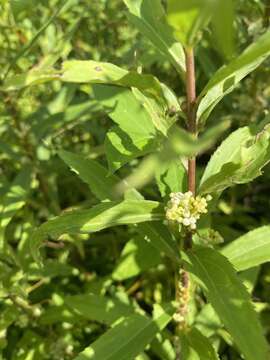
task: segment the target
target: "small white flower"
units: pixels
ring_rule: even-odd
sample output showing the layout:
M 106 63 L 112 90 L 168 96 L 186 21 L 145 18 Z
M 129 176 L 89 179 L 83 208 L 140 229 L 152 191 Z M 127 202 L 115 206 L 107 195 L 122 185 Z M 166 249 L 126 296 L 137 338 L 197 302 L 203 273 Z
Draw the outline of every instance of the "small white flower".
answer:
M 213 198 L 210 195 L 205 198 L 200 196 L 194 197 L 191 191 L 187 191 L 189 192 L 183 193 L 179 192 L 170 194 L 170 200 L 166 209 L 166 216 L 168 220 L 176 222 L 183 225 L 183 226 L 188 227 L 192 230 L 196 229 L 197 220 L 199 220 L 201 215 L 207 213 L 207 202 Z
M 190 223 L 190 219 L 186 218 L 184 218 L 182 223 L 183 223 L 184 226 L 188 226 L 192 223 Z

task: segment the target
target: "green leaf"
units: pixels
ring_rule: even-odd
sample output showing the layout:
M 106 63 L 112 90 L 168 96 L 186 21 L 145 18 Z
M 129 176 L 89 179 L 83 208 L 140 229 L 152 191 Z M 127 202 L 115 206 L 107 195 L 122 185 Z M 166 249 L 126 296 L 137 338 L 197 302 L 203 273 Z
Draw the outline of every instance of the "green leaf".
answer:
M 73 60 L 62 63 L 61 80 L 65 82 L 80 83 L 106 84 L 117 85 L 130 88 L 134 87 L 147 92 L 158 98 L 163 98 L 163 91 L 160 83 L 154 76 L 145 74 L 140 74 L 136 72 L 128 71 L 110 63 L 98 62 L 90 60 L 86 61 L 82 60 Z
M 81 317 L 94 321 L 110 325 L 122 317 L 126 317 L 130 315 L 134 314 L 134 308 L 119 301 L 119 300 L 97 295 L 91 294 L 84 294 L 80 295 L 76 295 L 67 297 L 64 298 L 64 303 L 74 312 Z
M 219 192 L 235 184 L 241 184 L 249 182 L 261 175 L 261 170 L 270 160 L 270 129 L 268 124 L 263 130 L 257 133 L 250 127 L 241 128 L 232 133 L 220 146 L 212 156 L 206 168 L 200 183 L 199 191 L 202 193 L 213 192 Z
M 127 134 L 121 130 L 118 126 L 115 126 L 110 129 L 106 136 L 105 143 L 105 150 L 107 158 L 110 173 L 114 173 L 120 168 L 134 159 L 148 154 L 156 151 L 158 145 L 156 141 L 149 135 L 145 138 L 143 134 L 131 133 L 132 138 Z
M 180 43 L 177 42 L 174 37 L 170 28 L 166 22 L 165 17 L 165 13 L 160 1 L 161 0 L 123 0 L 130 12 L 129 17 L 130 21 L 137 27 L 142 34 L 149 39 L 156 48 L 159 51 L 173 64 L 178 72 L 181 73 L 185 71 L 185 57 L 183 49 Z
M 236 344 L 247 360 L 266 360 L 268 351 L 267 345 L 263 335 L 263 331 L 251 302 L 249 294 L 241 282 L 232 266 L 226 258 L 215 250 L 208 248 L 198 248 L 186 254 L 186 269 L 194 275 L 196 279 L 203 289 L 209 301 L 233 338 Z
M 186 170 L 184 166 L 180 160 L 174 160 L 170 162 L 165 162 L 161 163 L 159 167 L 156 169 L 156 173 L 155 175 L 157 184 L 162 197 L 168 198 L 170 193 L 175 192 L 185 192 L 186 187 L 187 183 L 187 177 Z
M 97 162 L 93 160 L 84 158 L 83 156 L 72 153 L 67 151 L 62 150 L 57 153 L 63 160 L 84 182 L 88 184 L 90 189 L 97 198 L 102 201 L 107 199 L 114 200 L 117 194 L 115 194 L 115 190 L 120 182 L 121 180 L 115 175 L 108 175 L 108 170 Z M 130 188 L 127 183 L 125 183 L 126 193 L 130 200 L 139 200 L 143 198 L 134 188 Z
M 174 28 L 176 37 L 178 38 L 180 42 L 186 46 L 194 46 L 197 39 L 198 32 L 206 26 L 209 21 L 210 17 L 210 9 L 208 1 L 194 0 L 168 0 L 168 8 L 167 15 L 168 23 Z
M 200 331 L 193 327 L 185 332 L 181 336 L 181 341 L 182 349 L 181 356 L 186 360 L 218 360 L 219 358 L 215 350 L 212 346 L 211 343 Z
M 169 140 L 169 146 L 171 147 L 172 151 L 179 155 L 188 157 L 196 155 L 204 152 L 210 148 L 214 145 L 218 137 L 222 135 L 226 129 L 230 126 L 230 121 L 223 121 L 207 130 L 203 135 L 196 139 L 187 131 L 185 129 L 181 128 L 176 125 L 172 126 L 168 134 Z
M 84 158 L 80 155 L 65 151 L 61 150 L 62 151 L 57 152 L 62 159 L 84 182 L 88 184 L 90 189 L 101 201 L 114 198 L 113 193 L 119 181 L 117 177 L 113 175 L 107 176 L 107 170 L 97 162 L 93 160 Z
M 224 1 L 220 0 L 217 4 L 212 20 L 213 28 L 213 35 L 215 43 L 218 49 L 221 53 L 226 59 L 231 59 L 234 54 L 235 50 L 235 31 L 234 27 L 235 13 L 235 0 L 228 0 Z
M 176 120 L 175 116 L 171 117 L 166 115 L 166 111 L 170 108 L 163 105 L 160 98 L 156 99 L 153 96 L 134 88 L 133 93 L 137 99 L 143 106 L 146 110 L 149 115 L 150 115 L 152 122 L 157 130 L 166 136 L 169 129 Z M 174 111 L 178 111 L 178 108 L 172 104 Z
M 12 91 L 21 89 L 25 87 L 37 85 L 45 83 L 51 81 L 56 80 L 60 80 L 60 74 L 56 71 L 52 69 L 31 69 L 30 71 L 25 74 L 21 74 L 13 76 L 7 78 L 2 89 L 2 90 L 7 91 Z
M 156 130 L 153 124 L 151 117 L 144 107 L 142 101 L 138 100 L 132 90 L 118 87 L 116 86 L 96 85 L 94 88 L 94 93 L 96 98 L 107 111 L 112 120 L 126 133 L 132 138 L 132 135 L 144 136 L 147 140 L 156 136 Z
M 219 329 L 223 327 L 223 326 L 219 318 L 211 305 L 212 304 L 206 304 L 202 309 L 196 318 L 195 323 L 196 328 L 208 338 L 212 336 L 216 333 L 217 333 Z
M 152 341 L 156 334 L 160 332 L 170 321 L 172 316 L 172 309 L 166 310 L 160 310 L 158 315 L 153 318 L 148 318 L 138 314 L 133 315 L 124 319 L 103 335 L 96 341 L 77 356 L 74 360 L 88 360 L 92 359 L 99 360 L 121 360 L 132 359 L 142 352 L 148 344 Z
M 138 236 L 133 239 L 127 242 L 121 254 L 119 261 L 114 270 L 112 274 L 113 279 L 120 281 L 136 276 L 149 269 L 160 264 L 161 260 L 160 252 L 154 247 L 152 243 L 147 241 L 142 236 Z
M 163 253 L 169 257 L 173 262 L 178 263 L 180 262 L 180 258 L 179 251 L 177 245 L 167 227 L 160 223 L 142 223 L 137 225 L 137 228 L 140 234 L 148 241 L 150 241 L 153 246 L 159 251 Z
M 94 93 L 96 98 L 107 111 L 111 119 L 120 127 L 114 127 L 107 135 L 105 145 L 110 171 L 113 172 L 117 170 L 126 163 L 135 158 L 146 154 L 156 149 L 158 145 L 159 139 L 158 133 L 150 115 L 143 105 L 142 101 L 137 98 L 132 90 L 114 86 L 96 85 L 94 88 Z
M 141 200 L 141 201 L 106 202 L 100 204 L 90 209 L 78 210 L 67 212 L 62 215 L 52 219 L 42 225 L 34 232 L 31 244 L 31 251 L 36 261 L 39 261 L 38 249 L 41 246 L 43 238 L 49 235 L 57 238 L 61 235 L 66 233 L 73 234 L 86 234 L 100 231 L 107 228 L 119 225 L 135 224 L 146 221 L 156 221 L 162 219 L 164 216 L 164 211 L 162 206 L 158 202 Z
M 240 271 L 248 269 L 264 263 L 270 261 L 270 226 L 263 226 L 252 231 L 251 231 L 230 243 L 221 250 L 221 253 L 228 258 L 230 262 L 234 265 L 237 270 Z
M 176 356 L 174 347 L 171 341 L 170 340 L 171 336 L 170 332 L 166 333 L 164 330 L 163 332 L 158 334 L 152 342 L 151 345 L 151 351 L 161 359 L 164 360 L 175 360 Z
M 166 105 L 168 98 L 166 86 L 160 83 L 154 76 L 145 74 L 140 74 L 136 72 L 131 72 L 112 64 L 103 62 L 98 62 L 91 60 L 71 60 L 63 62 L 61 70 L 47 69 L 31 69 L 28 73 L 14 76 L 7 79 L 4 85 L 4 90 L 18 90 L 24 87 L 34 85 L 53 80 L 59 80 L 63 82 L 85 84 L 83 83 L 117 85 L 121 87 L 130 88 L 134 87 L 139 89 L 158 99 Z
M 34 5 L 34 1 L 32 0 L 11 0 L 10 3 L 10 7 L 13 14 L 16 19 L 17 17 L 23 12 L 31 10 L 31 7 L 32 9 Z
M 227 65 L 221 68 L 217 71 L 203 90 L 199 97 L 199 105 L 197 114 L 200 126 L 204 125 L 206 120 L 214 108 L 224 96 L 231 92 L 241 80 L 258 67 L 270 54 L 270 31 L 268 31 L 260 37 L 255 43 L 250 46 L 238 57 L 233 60 Z

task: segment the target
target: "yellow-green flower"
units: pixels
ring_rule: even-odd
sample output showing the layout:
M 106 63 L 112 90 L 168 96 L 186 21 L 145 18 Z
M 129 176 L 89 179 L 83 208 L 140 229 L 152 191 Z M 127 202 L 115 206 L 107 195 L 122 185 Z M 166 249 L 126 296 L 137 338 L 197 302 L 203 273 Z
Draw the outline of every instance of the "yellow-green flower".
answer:
M 166 210 L 166 217 L 169 221 L 173 221 L 178 223 L 192 230 L 196 229 L 197 220 L 199 220 L 201 215 L 207 213 L 208 202 L 213 198 L 209 195 L 205 198 L 200 196 L 194 197 L 191 191 L 189 191 L 185 193 L 179 192 L 170 194 L 170 200 L 168 203 Z

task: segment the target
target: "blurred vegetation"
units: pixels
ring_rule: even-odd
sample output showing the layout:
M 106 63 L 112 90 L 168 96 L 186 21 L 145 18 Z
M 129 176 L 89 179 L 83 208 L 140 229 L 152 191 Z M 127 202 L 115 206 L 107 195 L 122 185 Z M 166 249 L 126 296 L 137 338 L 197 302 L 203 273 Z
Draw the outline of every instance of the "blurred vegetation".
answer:
M 146 249 L 142 257 L 152 256 L 154 261 L 142 271 L 132 269 L 132 263 L 123 269 L 119 280 L 112 279 L 112 272 L 116 271 L 124 246 L 133 236 L 132 229 L 122 227 L 87 236 L 65 236 L 57 243 L 47 240 L 42 249 L 47 259 L 43 269 L 39 269 L 30 255 L 29 244 L 32 229 L 48 219 L 66 209 L 96 204 L 97 200 L 75 174 L 71 172 L 57 155 L 57 149 L 63 149 L 82 154 L 91 159 L 97 159 L 107 167 L 103 142 L 112 122 L 96 100 L 89 85 L 64 84 L 55 82 L 11 93 L 0 93 L 0 207 L 8 206 L 10 197 L 16 197 L 15 208 L 9 207 L 10 214 L 0 217 L 1 226 L 0 241 L 1 250 L 0 259 L 0 359 L 13 360 L 62 360 L 71 359 L 104 332 L 106 326 L 73 313 L 63 301 L 66 296 L 81 293 L 88 293 L 113 295 L 125 302 L 134 300 L 148 313 L 154 301 L 160 303 L 171 298 L 174 286 L 171 264 L 165 257 L 157 267 L 160 255 L 156 254 L 158 261 Z M 179 98 L 185 98 L 184 84 L 170 64 L 128 23 L 125 6 L 121 0 L 71 0 L 67 1 L 47 0 L 0 0 L 0 75 L 2 81 L 8 75 L 24 72 L 33 67 L 58 66 L 65 59 L 91 59 L 111 62 L 128 69 L 139 69 L 146 73 L 152 73 L 175 90 Z M 227 242 L 258 226 L 269 223 L 270 199 L 270 175 L 269 166 L 264 171 L 264 175 L 252 183 L 227 190 L 219 201 L 218 210 L 214 216 L 214 226 Z M 223 118 L 231 119 L 231 130 L 252 123 L 260 123 L 269 113 L 270 86 L 269 81 L 269 59 L 243 82 L 213 113 L 209 121 L 213 124 Z M 269 27 L 269 5 L 267 0 L 242 0 L 237 2 L 237 23 L 238 53 Z M 204 37 L 196 49 L 198 89 L 202 88 L 224 61 L 209 30 L 205 30 Z M 252 273 L 254 286 L 253 297 L 258 306 L 267 335 L 270 341 L 270 314 L 269 307 L 270 285 L 270 266 L 266 265 Z M 222 337 L 217 338 L 222 359 L 239 359 L 225 331 L 218 329 Z M 158 199 L 158 192 L 155 183 L 150 183 L 142 191 L 148 199 Z M 121 177 L 127 175 L 139 162 L 135 160 L 118 171 Z M 199 167 L 203 167 L 209 159 L 213 149 L 199 158 Z M 148 353 L 151 359 L 159 359 L 158 353 L 151 349 Z

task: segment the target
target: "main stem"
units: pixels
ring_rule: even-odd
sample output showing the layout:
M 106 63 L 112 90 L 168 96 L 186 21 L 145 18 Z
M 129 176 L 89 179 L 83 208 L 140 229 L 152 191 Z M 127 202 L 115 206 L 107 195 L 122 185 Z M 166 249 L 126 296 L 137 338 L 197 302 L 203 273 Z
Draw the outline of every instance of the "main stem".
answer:
M 194 52 L 192 48 L 185 48 L 186 64 L 186 82 L 187 104 L 187 119 L 188 129 L 191 134 L 195 137 L 197 136 L 196 115 L 196 86 L 195 69 Z M 196 188 L 196 157 L 188 159 L 188 188 L 195 196 Z
M 187 119 L 188 131 L 195 137 L 197 137 L 196 112 L 196 86 L 195 69 L 194 52 L 192 48 L 185 48 L 186 64 L 186 85 Z M 176 314 L 180 315 L 179 322 L 177 330 L 177 334 L 181 333 L 187 326 L 186 318 L 188 313 L 188 307 L 190 292 L 190 283 L 189 274 L 182 268 L 177 276 L 178 282 L 176 286 L 176 299 L 180 305 Z M 192 192 L 195 197 L 196 191 L 196 157 L 194 156 L 188 160 L 188 190 Z M 191 232 L 187 234 L 184 245 L 185 249 L 188 249 L 192 247 L 192 234 Z M 179 336 L 177 337 L 176 356 L 177 360 L 181 360 L 181 347 L 179 341 Z

